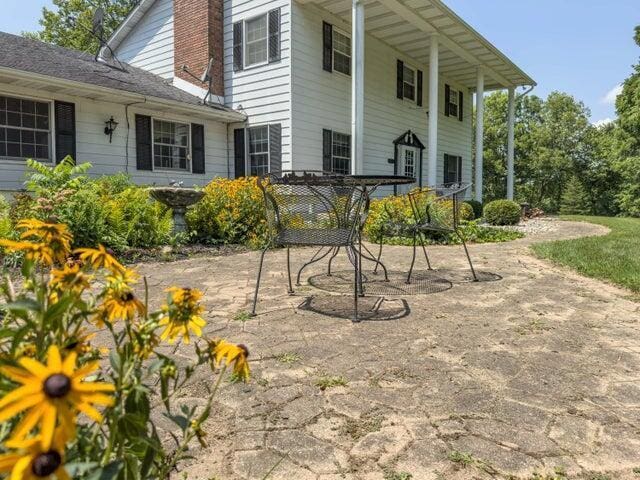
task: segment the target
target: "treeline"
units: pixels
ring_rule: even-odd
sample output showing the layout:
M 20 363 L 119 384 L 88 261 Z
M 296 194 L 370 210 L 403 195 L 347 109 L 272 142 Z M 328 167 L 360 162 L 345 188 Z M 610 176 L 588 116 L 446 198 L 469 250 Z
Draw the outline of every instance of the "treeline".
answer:
M 583 214 L 640 216 L 640 59 L 632 73 L 623 83 L 623 89 L 616 102 L 617 119 L 612 123 L 600 126 L 589 124 L 590 111 L 583 103 L 563 92 L 552 92 L 546 100 L 534 95 L 520 97 L 516 104 L 515 149 L 515 195 L 517 201 L 527 202 L 548 212 L 575 213 Z M 506 197 L 507 93 L 497 92 L 485 98 L 484 179 L 486 201 Z M 635 30 L 635 40 L 640 48 L 640 25 Z

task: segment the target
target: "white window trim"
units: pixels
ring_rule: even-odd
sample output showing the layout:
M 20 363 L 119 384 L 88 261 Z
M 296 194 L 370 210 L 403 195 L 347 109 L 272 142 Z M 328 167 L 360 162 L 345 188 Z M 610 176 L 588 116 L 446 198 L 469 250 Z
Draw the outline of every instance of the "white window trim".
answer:
M 403 100 L 412 103 L 417 103 L 417 75 L 418 69 L 406 63 L 403 63 L 403 69 L 407 68 L 413 72 L 413 83 L 406 82 L 404 74 L 404 69 L 403 72 Z M 404 91 L 405 84 L 413 86 L 414 97 L 415 98 L 411 99 L 405 96 Z
M 193 174 L 192 153 L 192 143 L 191 138 L 192 134 L 191 129 L 191 123 L 171 118 L 165 118 L 155 117 L 151 116 L 151 136 L 152 172 Z M 172 123 L 187 125 L 188 129 L 187 140 L 187 159 L 189 167 L 188 169 L 178 169 L 155 167 L 155 131 L 154 122 L 155 120 Z
M 402 150 L 403 155 L 402 158 L 402 163 L 403 171 L 401 174 L 405 176 L 409 176 L 413 178 L 417 178 L 418 174 L 418 151 L 416 147 L 405 146 Z M 407 152 L 411 152 L 413 157 L 413 175 L 407 175 L 407 165 L 406 158 Z
M 249 135 L 249 131 L 256 128 L 267 127 L 267 158 L 268 162 L 267 167 L 267 173 L 271 173 L 271 141 L 269 129 L 269 124 L 261 124 L 259 125 L 255 125 L 249 126 L 245 128 L 245 172 L 247 172 L 248 176 L 252 176 L 251 169 L 250 137 Z
M 38 162 L 50 165 L 55 165 L 56 152 L 55 147 L 55 126 L 54 101 L 51 99 L 35 96 L 29 96 L 22 94 L 17 94 L 0 90 L 0 96 L 16 98 L 35 101 L 49 104 L 49 154 L 50 158 L 49 160 L 37 159 Z M 26 157 L 22 159 L 14 157 L 10 157 L 6 156 L 0 156 L 0 162 L 12 164 L 25 165 Z M 5 124 L 4 128 L 9 128 L 9 126 Z
M 269 64 L 269 12 L 265 12 L 242 20 L 243 24 L 243 35 L 242 44 L 243 54 L 242 58 L 243 62 L 243 70 L 251 69 L 261 67 Z M 265 40 L 266 46 L 266 61 L 252 64 L 247 64 L 247 35 L 248 31 L 247 27 L 247 23 L 262 17 L 266 17 L 267 33 Z
M 331 138 L 331 172 L 335 173 L 334 164 L 334 159 L 338 159 L 342 160 L 347 159 L 349 162 L 349 169 L 351 171 L 352 161 L 352 149 L 350 148 L 348 157 L 341 157 L 334 155 L 334 140 L 336 134 L 345 136 L 349 138 L 350 146 L 352 142 L 351 135 L 350 133 L 343 133 L 339 131 L 331 130 L 332 133 Z M 350 171 L 346 174 L 350 174 Z
M 346 77 L 351 78 L 351 74 L 347 74 L 338 70 L 336 70 L 335 65 L 335 59 L 336 49 L 334 45 L 335 38 L 332 34 L 332 59 L 331 57 L 332 65 L 332 71 L 338 74 Z M 348 38 L 351 43 L 351 35 L 348 33 L 340 29 L 333 26 L 333 33 L 337 32 L 338 33 Z M 352 60 L 352 56 L 353 52 L 349 56 L 350 64 L 350 72 L 351 70 Z M 337 52 L 340 54 L 346 56 L 343 52 Z

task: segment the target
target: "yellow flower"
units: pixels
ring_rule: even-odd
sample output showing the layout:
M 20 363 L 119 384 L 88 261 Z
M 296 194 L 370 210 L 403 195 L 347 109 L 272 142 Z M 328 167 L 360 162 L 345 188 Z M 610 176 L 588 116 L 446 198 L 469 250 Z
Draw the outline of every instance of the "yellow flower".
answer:
M 25 230 L 21 234 L 21 239 L 26 240 L 35 237 L 42 243 L 47 245 L 54 253 L 55 260 L 62 265 L 71 252 L 71 243 L 73 238 L 66 225 L 62 224 L 44 222 L 33 218 L 19 221 L 17 225 L 18 229 Z
M 72 265 L 66 265 L 61 269 L 53 269 L 51 272 L 51 277 L 50 284 L 51 288 L 62 292 L 67 291 L 71 291 L 75 293 L 80 293 L 90 287 L 90 283 L 92 276 L 86 274 L 80 270 L 80 267 L 77 263 Z
M 200 316 L 205 309 L 198 303 L 202 296 L 202 292 L 196 289 L 172 287 L 167 290 L 170 293 L 168 303 L 162 306 L 163 316 L 158 324 L 166 327 L 161 335 L 161 339 L 174 343 L 178 337 L 182 337 L 185 344 L 190 343 L 190 331 L 198 336 L 202 336 L 202 328 L 206 323 L 204 319 Z
M 25 241 L 14 241 L 7 239 L 0 239 L 0 245 L 10 252 L 16 252 L 21 251 L 25 253 L 26 259 L 38 262 L 46 266 L 49 266 L 53 264 L 56 257 L 54 252 L 51 247 L 44 243 L 36 243 Z
M 90 263 L 93 268 L 97 270 L 103 268 L 111 271 L 114 273 L 123 272 L 126 268 L 115 259 L 103 245 L 98 245 L 98 249 L 88 248 L 79 248 L 73 251 L 78 254 L 82 260 Z
M 74 352 L 80 356 L 91 352 L 94 350 L 91 344 L 91 340 L 96 336 L 96 333 L 87 333 L 86 328 L 81 328 L 75 335 L 71 336 L 65 340 L 63 349 L 67 352 Z
M 248 348 L 242 344 L 233 344 L 223 340 L 220 340 L 212 342 L 212 347 L 215 363 L 219 366 L 224 360 L 228 366 L 233 362 L 233 373 L 236 377 L 246 381 L 250 375 L 250 371 L 247 359 L 249 355 Z
M 48 447 L 41 437 L 37 437 L 18 441 L 8 441 L 7 446 L 16 451 L 0 455 L 0 474 L 10 474 L 11 480 L 32 480 L 43 479 L 72 480 L 64 467 L 64 454 L 65 444 L 67 439 L 63 430 L 59 427 L 55 432 L 53 440 Z
M 135 295 L 131 289 L 127 288 L 108 288 L 102 305 L 99 308 L 97 314 L 94 319 L 98 327 L 103 327 L 105 321 L 112 323 L 121 319 L 130 321 L 134 319 L 135 315 L 143 316 L 147 315 L 145 306 Z
M 113 398 L 105 393 L 115 391 L 112 384 L 100 382 L 83 382 L 84 378 L 99 368 L 98 362 L 91 362 L 76 370 L 77 353 L 72 352 L 63 360 L 57 346 L 51 346 L 47 353 L 47 364 L 45 365 L 32 358 L 24 357 L 19 360 L 21 368 L 9 366 L 0 367 L 0 373 L 22 385 L 0 399 L 0 423 L 22 412 L 27 411 L 12 433 L 12 440 L 23 440 L 40 421 L 41 438 L 45 451 L 50 448 L 57 419 L 68 438 L 74 438 L 77 411 L 81 412 L 97 422 L 102 422 L 102 415 L 93 405 L 112 406 Z

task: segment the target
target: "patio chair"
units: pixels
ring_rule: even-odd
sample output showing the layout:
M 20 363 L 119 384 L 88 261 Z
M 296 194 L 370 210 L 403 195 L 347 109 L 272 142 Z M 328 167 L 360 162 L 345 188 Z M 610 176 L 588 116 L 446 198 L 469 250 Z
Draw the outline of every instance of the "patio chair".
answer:
M 456 183 L 427 188 L 413 190 L 407 194 L 407 199 L 410 206 L 412 219 L 399 218 L 384 205 L 389 220 L 383 224 L 379 243 L 378 262 L 381 257 L 384 238 L 392 235 L 411 237 L 413 248 L 411 264 L 407 276 L 406 283 L 410 284 L 416 259 L 417 243 L 421 245 L 429 270 L 432 270 L 431 264 L 424 241 L 424 236 L 429 232 L 454 233 L 460 240 L 467 258 L 474 282 L 478 279 L 463 236 L 460 231 L 460 197 L 470 188 L 470 184 L 462 184 Z
M 344 247 L 350 260 L 354 267 L 354 321 L 358 321 L 358 297 L 361 289 L 360 282 L 360 255 L 357 250 L 360 230 L 364 222 L 369 203 L 366 192 L 353 183 L 348 181 L 348 177 L 324 172 L 288 172 L 282 176 L 270 175 L 259 178 L 258 184 L 263 193 L 270 239 L 261 254 L 253 302 L 252 315 L 256 315 L 256 308 L 265 254 L 271 247 L 286 247 L 288 293 L 293 294 L 290 259 L 290 247 L 315 246 L 319 248 L 310 260 L 300 270 L 299 274 L 306 266 L 319 261 L 340 247 Z

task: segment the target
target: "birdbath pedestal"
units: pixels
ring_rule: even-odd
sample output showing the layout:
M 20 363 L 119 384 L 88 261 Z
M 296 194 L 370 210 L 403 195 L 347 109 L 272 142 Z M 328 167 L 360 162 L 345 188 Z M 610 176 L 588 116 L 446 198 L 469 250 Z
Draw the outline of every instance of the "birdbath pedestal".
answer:
M 171 208 L 173 212 L 174 228 L 174 233 L 186 232 L 186 226 L 185 215 L 187 207 L 196 203 L 203 198 L 204 192 L 182 187 L 155 187 L 150 189 L 150 195 L 155 199 Z

